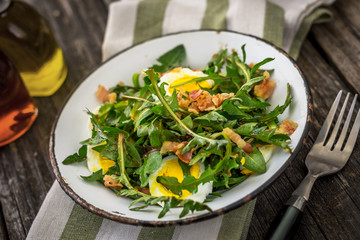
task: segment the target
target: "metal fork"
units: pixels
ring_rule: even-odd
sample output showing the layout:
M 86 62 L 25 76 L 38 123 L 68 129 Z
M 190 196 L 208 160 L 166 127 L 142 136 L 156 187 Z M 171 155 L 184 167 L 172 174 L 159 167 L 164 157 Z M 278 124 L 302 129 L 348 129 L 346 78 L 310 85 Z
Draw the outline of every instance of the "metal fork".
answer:
M 278 240 L 291 238 L 300 222 L 303 210 L 308 199 L 315 180 L 319 177 L 335 173 L 342 169 L 348 160 L 353 150 L 359 132 L 360 124 L 360 111 L 358 110 L 357 115 L 350 133 L 347 138 L 348 130 L 358 95 L 356 94 L 354 98 L 345 121 L 340 132 L 343 117 L 350 94 L 349 92 L 345 99 L 334 127 L 332 131 L 330 131 L 342 94 L 340 90 L 330 110 L 313 146 L 307 156 L 305 162 L 308 169 L 308 173 L 295 191 L 278 216 L 274 220 L 265 239 L 274 239 Z

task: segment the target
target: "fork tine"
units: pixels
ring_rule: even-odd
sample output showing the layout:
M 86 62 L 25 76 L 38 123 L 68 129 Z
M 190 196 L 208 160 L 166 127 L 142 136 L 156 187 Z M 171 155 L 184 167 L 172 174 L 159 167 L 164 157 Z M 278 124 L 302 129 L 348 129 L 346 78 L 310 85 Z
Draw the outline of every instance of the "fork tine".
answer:
M 352 151 L 355 145 L 356 140 L 359 132 L 360 126 L 360 110 L 358 109 L 357 115 L 353 126 L 346 144 L 344 148 L 344 152 L 348 153 L 346 154 L 351 154 Z
M 341 135 L 340 135 L 335 147 L 336 150 L 341 149 L 341 148 L 343 144 L 348 131 L 348 129 L 355 106 L 358 95 L 356 94 L 353 99 L 353 101 L 348 113 L 347 118 L 345 122 L 342 130 Z
M 319 133 L 315 142 L 315 143 L 324 142 L 325 139 L 330 129 L 330 127 L 336 112 L 336 110 L 340 101 L 342 93 L 342 90 L 340 90 L 325 120 Z
M 340 127 L 343 117 L 347 104 L 350 94 L 351 93 L 348 93 L 345 99 L 342 107 L 335 125 L 333 130 L 332 131 L 331 135 L 327 143 L 326 144 L 327 146 L 332 147 L 334 143 Z

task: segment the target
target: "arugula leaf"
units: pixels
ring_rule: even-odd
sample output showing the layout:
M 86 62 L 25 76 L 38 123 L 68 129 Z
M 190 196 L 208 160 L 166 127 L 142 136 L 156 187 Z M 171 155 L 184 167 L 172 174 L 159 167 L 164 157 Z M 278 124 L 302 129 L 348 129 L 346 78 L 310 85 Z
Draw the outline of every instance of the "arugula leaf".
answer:
M 99 152 L 102 156 L 108 158 L 108 159 L 116 161 L 117 157 L 118 157 L 117 146 L 118 145 L 111 143 L 113 142 L 108 141 L 104 144 L 98 145 L 99 146 L 92 147 L 92 150 Z
M 213 154 L 214 155 L 222 156 L 222 152 L 220 148 L 213 148 L 209 150 L 208 150 L 205 148 L 201 148 L 198 152 L 191 160 L 189 164 L 191 166 L 195 164 L 197 162 L 201 160 L 202 161 L 203 161 L 208 157 Z
M 278 115 L 282 114 L 285 110 L 290 104 L 292 100 L 290 86 L 291 85 L 287 84 L 287 95 L 284 104 L 280 106 L 279 105 L 274 108 L 271 112 L 262 117 L 255 118 L 254 120 L 260 121 L 262 122 L 266 122 L 274 120 Z
M 238 128 L 234 130 L 237 133 L 241 135 L 248 135 L 248 136 L 252 134 L 255 128 L 258 124 L 259 123 L 250 122 L 252 123 L 246 123 L 242 125 Z
M 151 115 L 152 115 L 151 109 L 148 108 L 144 109 L 144 110 L 140 112 L 135 121 L 135 130 L 138 126 L 139 128 L 139 126 L 142 122 L 143 121 L 148 117 Z
M 81 162 L 85 160 L 86 160 L 87 151 L 87 147 L 88 146 L 84 145 L 79 148 L 78 153 L 75 153 L 71 155 L 64 159 L 62 163 L 66 165 L 71 164 L 77 162 Z
M 158 58 L 157 61 L 162 64 L 160 65 L 154 65 L 152 68 L 157 72 L 164 72 L 173 68 L 177 66 L 180 66 L 182 62 L 184 62 L 186 57 L 186 53 L 185 49 L 183 45 L 178 45 Z
M 92 173 L 91 175 L 87 176 L 81 176 L 81 178 L 87 181 L 102 181 L 103 177 L 104 177 L 102 173 L 102 169 L 101 169 L 97 171 Z
M 245 48 L 246 44 L 243 44 L 241 47 L 243 58 L 242 62 L 243 61 L 245 64 L 246 60 L 246 53 Z
M 243 119 L 245 118 L 250 119 L 252 118 L 251 115 L 247 114 L 244 109 L 239 108 L 239 106 L 237 106 L 230 101 L 225 101 L 221 107 L 227 114 L 228 112 L 229 117 L 231 117 L 231 119 Z
M 130 157 L 125 158 L 127 168 L 128 167 L 138 167 L 141 165 L 142 161 L 142 160 L 139 153 L 135 147 L 134 144 L 130 143 L 127 141 L 125 141 L 125 150 L 127 154 Z
M 266 170 L 266 164 L 264 158 L 262 154 L 257 148 L 253 146 L 253 150 L 250 154 L 244 153 L 245 160 L 244 167 L 254 172 L 260 173 L 264 173 Z
M 189 213 L 189 211 L 193 212 L 196 211 L 207 210 L 210 212 L 212 212 L 212 210 L 205 204 L 199 202 L 193 201 L 189 199 L 185 199 L 187 200 L 184 200 L 180 203 L 183 205 L 183 209 L 179 216 L 181 218 L 185 216 Z
M 237 106 L 240 109 L 247 110 L 245 111 L 250 111 L 259 109 L 264 108 L 270 106 L 270 104 L 266 102 L 262 101 L 258 100 L 260 99 L 255 99 L 250 96 L 245 92 L 243 91 L 239 91 L 236 95 L 235 97 L 227 99 L 223 104 L 227 104 L 230 102 L 234 102 L 233 104 Z
M 145 166 L 145 172 L 146 174 L 150 174 L 156 171 L 161 165 L 162 161 L 162 157 L 159 151 L 153 151 L 155 152 L 151 152 L 148 157 L 147 162 Z
M 210 125 L 208 124 L 214 124 L 211 122 L 225 122 L 229 120 L 222 115 L 215 111 L 212 111 L 202 116 L 195 118 L 194 121 L 206 126 Z
M 264 76 L 258 76 L 260 77 L 256 77 L 251 79 L 247 82 L 241 86 L 240 90 L 248 92 L 252 89 L 251 86 L 256 83 L 261 81 L 266 77 Z
M 217 54 L 215 54 L 204 69 L 206 74 L 209 74 L 214 72 L 219 73 L 221 70 L 226 61 L 227 53 L 227 49 L 220 49 Z
M 274 60 L 274 58 L 267 58 L 258 63 L 254 65 L 254 66 L 251 70 L 250 76 L 252 77 L 261 66 L 265 64 Z

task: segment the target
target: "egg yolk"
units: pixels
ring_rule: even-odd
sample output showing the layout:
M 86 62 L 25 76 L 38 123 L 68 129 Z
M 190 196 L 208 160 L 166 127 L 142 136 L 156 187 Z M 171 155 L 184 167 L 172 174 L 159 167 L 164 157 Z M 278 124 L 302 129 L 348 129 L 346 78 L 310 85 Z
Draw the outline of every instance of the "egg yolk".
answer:
M 99 164 L 102 169 L 102 173 L 105 174 L 108 172 L 109 168 L 115 165 L 115 161 L 111 160 L 110 160 L 107 158 L 103 156 L 99 153 L 94 151 L 97 155 L 97 158 L 99 162 Z M 97 169 L 94 169 L 95 167 L 93 169 L 93 171 L 97 171 Z
M 197 82 L 191 82 L 177 87 L 172 87 L 183 83 L 184 83 L 197 77 L 195 76 L 191 76 L 185 75 L 185 76 L 174 81 L 173 81 L 169 87 L 168 91 L 172 94 L 174 90 L 174 88 L 178 91 L 177 92 L 181 91 L 184 92 L 189 92 L 203 88 L 211 88 L 212 86 L 209 82 L 205 81 Z
M 102 157 L 102 161 L 101 159 L 99 163 L 102 169 L 103 174 L 106 174 L 108 172 L 109 168 L 115 165 L 115 161 L 110 160 L 104 157 Z
M 163 196 L 167 196 L 171 197 L 172 196 L 179 197 L 179 196 L 166 189 L 163 185 L 157 182 L 156 179 L 159 176 L 163 176 L 176 177 L 180 183 L 183 181 L 184 177 L 183 172 L 178 162 L 177 158 L 166 161 L 164 165 L 161 169 L 156 176 L 154 181 L 151 186 L 150 192 L 155 192 L 157 188 L 161 193 Z M 200 174 L 200 167 L 198 163 L 195 163 L 190 169 L 190 175 L 196 178 L 199 178 Z M 183 199 L 191 195 L 191 193 L 190 192 L 186 190 L 182 190 L 182 195 L 179 199 Z

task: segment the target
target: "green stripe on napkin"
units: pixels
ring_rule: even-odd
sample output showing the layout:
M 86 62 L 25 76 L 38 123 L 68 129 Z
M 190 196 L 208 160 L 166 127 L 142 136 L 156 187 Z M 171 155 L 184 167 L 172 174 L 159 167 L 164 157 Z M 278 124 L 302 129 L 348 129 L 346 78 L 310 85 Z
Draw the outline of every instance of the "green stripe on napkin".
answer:
M 142 1 L 138 4 L 136 21 L 134 33 L 133 43 L 135 44 L 152 38 L 157 37 L 162 35 L 162 27 L 166 8 L 169 0 L 153 0 L 151 1 Z
M 246 239 L 251 220 L 253 213 L 255 207 L 256 199 L 252 200 L 241 207 L 228 213 L 224 216 L 220 230 L 217 239 L 218 240 L 239 239 L 244 240 Z
M 228 0 L 221 0 L 223 1 L 215 0 L 207 0 L 207 4 L 205 14 L 202 21 L 201 29 L 226 29 L 226 15 L 229 7 L 229 3 Z
M 64 240 L 85 239 L 90 240 L 95 238 L 100 228 L 103 218 L 100 217 L 87 211 L 77 204 L 75 204 L 73 208 L 70 216 L 66 224 L 60 239 Z
M 143 227 L 141 230 L 137 239 L 140 240 L 156 239 L 157 240 L 167 240 L 172 238 L 175 228 L 176 227 L 164 227 L 160 228 L 148 227 Z
M 304 19 L 299 29 L 291 46 L 289 53 L 295 60 L 298 56 L 301 48 L 301 46 L 307 35 L 313 23 L 320 23 L 327 22 L 331 20 L 333 16 L 331 12 L 327 9 L 323 8 L 320 8 L 316 9 L 309 15 Z
M 282 47 L 283 32 L 284 22 L 284 10 L 279 6 L 269 1 L 266 2 L 266 7 L 265 20 L 263 38 L 271 42 L 277 46 Z

